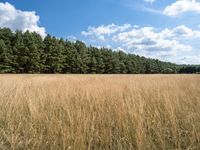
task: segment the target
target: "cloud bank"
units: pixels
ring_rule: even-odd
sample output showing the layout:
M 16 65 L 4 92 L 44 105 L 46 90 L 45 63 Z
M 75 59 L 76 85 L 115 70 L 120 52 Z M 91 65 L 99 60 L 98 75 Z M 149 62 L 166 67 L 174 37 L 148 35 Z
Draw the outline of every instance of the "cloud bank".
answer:
M 46 34 L 45 28 L 39 26 L 39 21 L 40 17 L 33 11 L 30 12 L 26 11 L 22 11 L 17 9 L 12 5 L 10 3 L 6 2 L 7 3 L 0 3 L 0 27 L 7 27 L 14 31 L 16 30 L 20 30 L 24 32 L 28 30 L 28 31 L 33 32 L 35 31 L 37 33 L 44 37 Z
M 185 41 L 191 41 L 196 39 L 200 39 L 200 31 L 196 30 L 192 30 L 192 29 L 183 25 L 175 27 L 170 29 L 166 28 L 162 30 L 152 27 L 141 27 L 134 25 L 135 26 L 125 24 L 120 26 L 113 24 L 111 25 L 102 25 L 98 27 L 88 27 L 87 31 L 83 31 L 82 34 L 90 44 L 97 44 L 101 45 L 105 47 L 109 44 L 112 49 L 125 51 L 129 53 L 137 54 L 148 57 L 157 58 L 162 60 L 175 62 L 178 63 L 200 63 L 196 58 L 196 55 L 194 51 L 193 45 Z M 103 40 L 101 39 L 103 35 Z

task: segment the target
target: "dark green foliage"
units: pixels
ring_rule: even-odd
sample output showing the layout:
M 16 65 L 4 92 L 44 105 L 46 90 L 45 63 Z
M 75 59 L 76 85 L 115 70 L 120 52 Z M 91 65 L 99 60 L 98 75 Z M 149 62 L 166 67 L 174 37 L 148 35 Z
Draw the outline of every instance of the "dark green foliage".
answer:
M 186 65 L 182 66 L 179 66 L 179 73 L 187 73 L 185 74 L 198 73 L 199 75 L 200 71 L 200 66 L 198 65 Z
M 8 47 L 6 45 L 4 41 L 2 40 L 0 40 L 0 72 L 3 73 L 12 72 L 12 68 L 11 64 L 12 60 L 11 58 L 11 54 Z
M 54 37 L 49 36 L 51 35 L 47 35 L 44 40 L 44 44 L 45 46 L 44 51 L 46 55 L 45 68 L 45 73 L 62 73 L 62 69 L 64 68 L 64 56 L 65 42 L 62 40 L 57 39 Z
M 12 73 L 16 71 L 14 71 L 13 62 L 12 45 L 11 46 L 13 38 L 13 34 L 10 29 L 5 28 L 0 30 L 0 73 Z
M 53 37 L 48 35 L 43 39 L 39 34 L 35 33 L 16 31 L 14 34 L 9 28 L 0 29 L 0 73 L 70 73 L 85 74 L 89 73 L 96 74 L 153 74 L 163 73 L 165 74 L 172 73 L 200 73 L 200 66 L 196 66 L 178 65 L 171 63 L 163 62 L 156 59 L 151 59 L 132 54 L 127 54 L 121 51 L 117 52 L 106 48 L 99 49 L 94 47 L 87 47 L 83 42 L 79 41 L 73 42 L 67 41 Z
M 92 59 L 90 57 L 89 59 L 88 50 L 88 49 L 84 43 L 80 41 L 76 41 L 75 46 L 75 47 L 77 51 L 78 52 L 76 61 L 78 70 L 77 74 L 78 73 L 85 74 L 87 73 L 91 73 L 89 72 L 88 71 L 89 69 L 88 65 L 90 60 Z

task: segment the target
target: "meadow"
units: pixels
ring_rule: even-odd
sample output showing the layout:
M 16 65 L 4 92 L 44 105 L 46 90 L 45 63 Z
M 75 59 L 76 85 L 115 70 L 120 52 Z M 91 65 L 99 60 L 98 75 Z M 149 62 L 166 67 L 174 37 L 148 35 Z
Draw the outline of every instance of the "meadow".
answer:
M 148 150 L 168 150 L 179 149 L 196 150 L 200 149 L 200 75 L 0 75 L 0 149 L 5 150 L 9 149 L 18 150 L 28 149 L 39 150 L 47 149 L 52 150 L 79 150 L 111 149 L 120 150 L 125 149 Z

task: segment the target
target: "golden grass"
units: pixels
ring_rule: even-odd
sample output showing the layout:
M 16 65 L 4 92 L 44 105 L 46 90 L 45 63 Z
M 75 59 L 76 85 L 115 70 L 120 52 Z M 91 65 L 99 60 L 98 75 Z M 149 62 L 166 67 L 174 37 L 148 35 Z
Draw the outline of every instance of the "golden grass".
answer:
M 200 149 L 200 75 L 0 75 L 0 149 L 32 149 L 36 150 L 49 149 L 55 150 L 68 149 L 134 149 L 143 150 L 164 149 L 168 150 L 173 149 Z

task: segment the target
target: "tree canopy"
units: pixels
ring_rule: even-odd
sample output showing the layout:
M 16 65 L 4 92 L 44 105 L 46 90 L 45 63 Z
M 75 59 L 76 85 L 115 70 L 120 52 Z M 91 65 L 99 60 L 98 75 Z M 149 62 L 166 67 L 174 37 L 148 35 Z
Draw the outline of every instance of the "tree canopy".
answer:
M 48 35 L 43 39 L 40 35 L 34 32 L 32 33 L 28 31 L 24 33 L 20 31 L 16 31 L 14 34 L 9 28 L 0 28 L 0 73 L 63 73 L 86 74 L 143 74 L 174 73 L 196 73 L 200 72 L 200 66 L 179 65 L 172 63 L 160 61 L 161 60 L 147 58 L 132 54 L 128 54 L 121 51 L 113 51 L 107 48 L 98 48 L 90 46 L 88 48 L 84 43 L 80 41 L 72 42 L 67 40 L 55 38 L 54 36 Z

